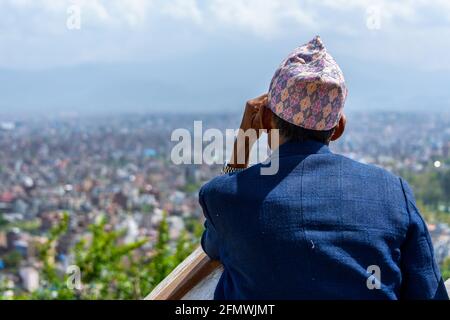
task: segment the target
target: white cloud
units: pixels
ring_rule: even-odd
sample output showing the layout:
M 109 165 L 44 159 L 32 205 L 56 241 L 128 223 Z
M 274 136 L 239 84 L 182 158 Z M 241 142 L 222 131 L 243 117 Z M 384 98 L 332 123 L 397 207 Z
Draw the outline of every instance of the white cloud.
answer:
M 196 0 L 175 0 L 173 1 L 164 1 L 161 9 L 162 13 L 167 14 L 175 18 L 192 20 L 192 21 L 200 25 L 203 21 L 203 13 L 199 7 Z
M 239 0 L 235 1 L 223 0 L 215 0 L 211 2 L 209 9 L 218 22 L 225 24 L 244 28 L 261 35 L 273 34 L 278 28 L 280 16 L 280 6 L 279 1 L 261 0 Z
M 121 15 L 125 21 L 129 26 L 134 27 L 139 25 L 145 22 L 149 15 L 149 11 L 153 8 L 153 2 L 149 0 L 129 0 L 123 1 L 112 1 L 114 6 L 113 8 L 114 18 L 120 20 Z M 92 0 L 86 0 L 89 2 Z
M 357 39 L 362 46 L 365 36 L 377 37 L 376 32 L 370 34 L 366 26 L 367 8 L 376 4 L 380 9 L 382 24 L 379 33 L 390 39 L 390 43 L 397 41 L 401 43 L 403 34 L 408 34 L 408 41 L 414 42 L 412 35 L 417 35 L 418 39 L 440 39 L 434 30 L 441 30 L 440 34 L 449 34 L 450 1 L 446 0 L 252 0 L 32 0 L 0 0 L 0 65 L 11 65 L 32 64 L 39 60 L 43 64 L 61 63 L 91 60 L 135 59 L 138 49 L 152 47 L 152 53 L 157 50 L 162 51 L 176 33 L 182 34 L 181 39 L 186 38 L 180 47 L 192 46 L 192 38 L 209 39 L 226 35 L 232 37 L 245 37 L 267 41 L 292 35 L 296 37 L 300 34 L 328 34 L 330 38 Z M 82 8 L 82 32 L 68 34 L 66 27 L 67 8 L 74 3 Z M 418 55 L 421 50 L 408 54 L 399 44 L 397 56 Z M 448 45 L 440 41 L 440 51 L 446 52 Z M 71 58 L 55 56 L 57 51 L 61 56 L 65 49 Z M 28 52 L 34 52 L 33 58 Z
M 310 28 L 317 27 L 316 14 L 308 7 L 306 2 L 291 0 L 237 0 L 233 1 L 221 0 L 211 0 L 208 9 L 213 19 L 217 22 L 251 32 L 258 36 L 269 38 L 278 35 L 283 32 L 287 25 L 305 28 Z
M 388 0 L 210 0 L 206 1 L 190 0 L 47 0 L 0 0 L 0 6 L 4 12 L 15 11 L 38 13 L 44 18 L 56 19 L 66 12 L 67 7 L 72 4 L 80 5 L 87 16 L 87 23 L 98 24 L 104 23 L 104 27 L 123 24 L 130 27 L 145 24 L 151 16 L 170 16 L 174 18 L 191 21 L 197 24 L 205 23 L 210 27 L 216 24 L 234 27 L 264 36 L 277 34 L 288 23 L 293 23 L 300 27 L 314 27 L 334 21 L 333 12 L 336 16 L 350 12 L 355 12 L 362 16 L 366 14 L 366 9 L 371 6 L 377 6 L 381 8 L 382 17 L 392 22 L 417 22 L 424 8 L 433 8 L 437 12 L 450 18 L 450 0 L 400 0 L 396 1 Z M 323 16 L 323 12 L 327 12 L 327 16 Z
M 5 12 L 15 14 L 29 14 L 29 16 L 38 15 L 43 19 L 50 20 L 62 20 L 67 13 L 67 8 L 74 5 L 79 6 L 82 10 L 84 20 L 89 24 L 98 25 L 102 25 L 106 28 L 120 24 L 124 24 L 132 27 L 145 22 L 148 14 L 153 4 L 153 0 L 59 0 L 0 0 L 0 8 Z

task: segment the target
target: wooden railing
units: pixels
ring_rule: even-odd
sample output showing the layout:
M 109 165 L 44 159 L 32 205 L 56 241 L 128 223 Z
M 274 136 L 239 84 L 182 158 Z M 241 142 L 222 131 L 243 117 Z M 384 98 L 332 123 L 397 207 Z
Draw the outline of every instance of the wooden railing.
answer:
M 445 283 L 446 288 L 448 296 L 450 297 L 450 279 L 448 279 Z
M 215 288 L 223 270 L 220 262 L 211 260 L 204 252 L 200 246 L 186 259 L 148 295 L 145 299 L 150 300 L 212 300 Z

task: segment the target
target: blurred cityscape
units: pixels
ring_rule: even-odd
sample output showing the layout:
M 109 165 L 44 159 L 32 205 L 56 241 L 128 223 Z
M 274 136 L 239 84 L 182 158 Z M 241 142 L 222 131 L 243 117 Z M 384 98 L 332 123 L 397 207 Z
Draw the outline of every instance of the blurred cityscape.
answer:
M 240 122 L 240 115 L 234 114 L 143 114 L 100 117 L 63 116 L 55 118 L 21 119 L 0 118 L 0 281 L 13 291 L 17 287 L 29 292 L 39 288 L 42 264 L 37 257 L 36 244 L 45 243 L 53 227 L 59 223 L 66 212 L 69 217 L 68 232 L 59 240 L 56 249 L 56 264 L 62 272 L 74 262 L 70 249 L 82 239 L 88 236 L 88 226 L 102 216 L 107 216 L 107 229 L 126 231 L 120 241 L 126 244 L 144 238 L 150 240 L 139 249 L 139 254 L 151 257 L 158 235 L 158 227 L 166 213 L 170 239 L 176 241 L 184 230 L 192 231 L 191 223 L 202 223 L 202 214 L 196 197 L 200 186 L 219 173 L 221 165 L 174 165 L 169 157 L 175 143 L 170 138 L 173 130 L 180 127 L 192 130 L 194 120 L 202 120 L 205 127 L 222 129 L 235 128 Z M 376 164 L 405 177 L 412 185 L 431 232 L 438 262 L 442 263 L 450 254 L 450 229 L 448 223 L 450 215 L 450 114 L 386 113 L 354 113 L 349 115 L 348 128 L 342 140 L 331 147 L 335 151 L 362 162 Z

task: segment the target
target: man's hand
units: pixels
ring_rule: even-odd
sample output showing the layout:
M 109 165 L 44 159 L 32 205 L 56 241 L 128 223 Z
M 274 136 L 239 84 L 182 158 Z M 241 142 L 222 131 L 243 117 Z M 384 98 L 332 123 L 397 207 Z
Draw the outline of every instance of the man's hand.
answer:
M 247 101 L 244 112 L 240 127 L 244 132 L 249 129 L 253 129 L 258 131 L 262 129 L 260 123 L 260 111 L 262 107 L 266 107 L 268 103 L 268 94 L 264 94 L 256 98 Z
M 235 168 L 246 168 L 248 165 L 250 151 L 253 145 L 257 140 L 259 138 L 260 130 L 263 129 L 261 125 L 261 109 L 267 106 L 268 102 L 268 94 L 264 94 L 256 98 L 247 101 L 241 123 L 239 132 L 236 140 L 235 140 L 233 152 L 231 159 L 228 165 Z M 253 129 L 253 132 L 248 131 Z

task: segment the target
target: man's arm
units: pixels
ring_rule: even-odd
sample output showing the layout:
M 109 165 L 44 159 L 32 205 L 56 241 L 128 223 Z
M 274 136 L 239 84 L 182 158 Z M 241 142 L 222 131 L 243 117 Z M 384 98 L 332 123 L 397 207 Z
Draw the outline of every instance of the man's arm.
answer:
M 261 109 L 266 107 L 268 103 L 268 98 L 266 93 L 256 98 L 247 101 L 239 129 L 238 135 L 235 140 L 231 157 L 228 166 L 238 169 L 244 169 L 248 167 L 250 154 L 252 147 L 259 137 L 260 130 L 262 129 L 261 116 Z M 245 136 L 245 133 L 249 130 L 254 130 L 254 135 Z
M 203 233 L 201 241 L 201 245 L 206 254 L 213 260 L 220 260 L 220 248 L 219 250 L 220 245 L 219 236 L 215 227 L 210 217 L 204 198 L 204 188 L 201 188 L 199 194 L 199 202 L 202 208 L 204 215 L 206 219 L 204 224 L 205 230 Z
M 247 101 L 242 119 L 238 136 L 234 144 L 234 146 L 230 161 L 228 165 L 229 167 L 237 169 L 243 169 L 247 168 L 251 149 L 256 140 L 252 139 L 248 139 L 244 136 L 246 131 L 252 129 L 259 133 L 260 125 L 261 122 L 259 117 L 261 112 L 261 109 L 267 105 L 267 94 L 263 94 L 257 98 Z M 205 201 L 205 189 L 204 187 L 200 189 L 199 196 L 199 201 L 206 219 L 205 224 L 205 230 L 203 233 L 201 243 L 203 249 L 210 258 L 214 260 L 220 260 L 220 238 L 216 228 L 212 220 Z M 256 134 L 254 138 L 259 138 Z
M 236 169 L 244 169 L 248 166 L 250 151 L 258 136 L 261 125 L 260 115 L 261 113 L 261 108 L 264 108 L 268 102 L 266 93 L 256 98 L 247 101 L 241 122 L 238 136 L 235 141 L 233 150 L 228 167 Z M 205 189 L 204 187 L 200 189 L 199 196 L 199 201 L 206 219 L 205 224 L 205 230 L 202 236 L 201 243 L 203 249 L 212 260 L 220 260 L 220 238 L 216 228 L 212 220 L 205 201 Z M 256 139 L 249 139 L 245 136 L 245 132 L 252 129 L 256 130 L 257 134 L 253 137 Z
M 403 279 L 400 299 L 449 299 L 447 294 L 446 289 L 437 264 L 435 260 L 432 243 L 427 227 L 416 206 L 412 191 L 405 181 L 401 180 L 405 195 L 406 203 L 410 219 L 409 226 L 405 242 L 402 247 L 402 261 L 401 266 Z

